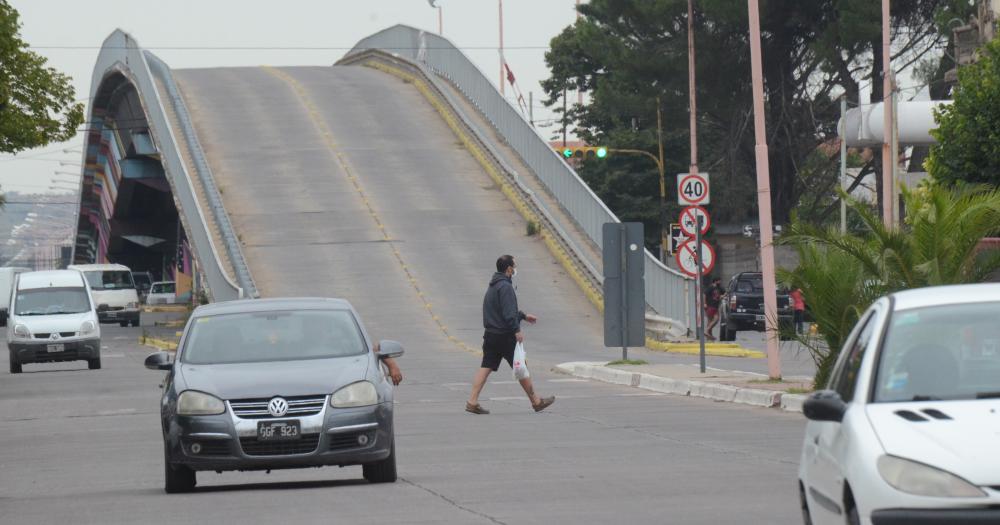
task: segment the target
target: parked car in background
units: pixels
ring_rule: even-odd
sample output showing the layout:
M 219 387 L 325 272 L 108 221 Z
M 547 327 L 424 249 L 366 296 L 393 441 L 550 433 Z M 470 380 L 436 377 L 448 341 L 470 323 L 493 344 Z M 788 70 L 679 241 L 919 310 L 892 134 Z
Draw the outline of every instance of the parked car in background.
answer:
M 756 331 L 761 332 L 765 330 L 764 300 L 762 274 L 759 272 L 743 272 L 732 277 L 728 284 L 720 306 L 720 341 L 734 341 L 738 331 Z M 793 312 L 788 294 L 780 289 L 777 295 L 778 321 L 781 326 L 791 327 L 793 320 Z
M 174 360 L 168 352 L 153 353 L 145 361 L 146 368 L 168 371 L 160 406 L 164 448 L 165 490 L 169 493 L 190 491 L 196 486 L 196 471 L 268 470 L 336 465 L 362 465 L 364 478 L 372 482 L 393 482 L 397 478 L 393 426 L 393 385 L 381 360 L 402 355 L 404 349 L 395 341 L 380 341 L 378 353 L 353 307 L 342 299 L 246 299 L 199 306 L 188 320 Z
M 24 272 L 31 271 L 31 268 L 21 267 L 2 267 L 0 270 L 0 326 L 6 326 L 6 322 L 8 315 L 14 281 L 17 274 Z
M 67 268 L 82 271 L 89 284 L 100 322 L 117 322 L 122 326 L 140 326 L 140 306 L 138 292 L 133 281 L 131 272 L 128 267 L 118 264 L 82 264 L 80 265 L 71 265 Z
M 138 294 L 141 304 L 146 302 L 146 297 L 149 292 L 154 281 L 151 273 L 146 271 L 138 272 L 132 272 L 132 278 Z
M 16 276 L 10 309 L 7 337 L 11 373 L 21 373 L 23 364 L 60 361 L 86 360 L 90 369 L 101 369 L 101 346 L 99 321 L 86 280 L 79 271 L 69 270 L 48 271 L 20 273 Z
M 863 313 L 843 347 L 825 389 L 807 398 L 802 410 L 808 420 L 799 466 L 799 492 L 806 523 L 824 524 L 939 523 L 945 524 L 1000 523 L 1000 454 L 996 454 L 1000 423 L 1000 327 L 996 321 L 1000 306 L 1000 284 L 979 284 L 917 289 L 897 293 L 881 299 Z
M 161 281 L 152 283 L 145 303 L 149 305 L 164 304 L 176 304 L 176 285 L 174 281 Z

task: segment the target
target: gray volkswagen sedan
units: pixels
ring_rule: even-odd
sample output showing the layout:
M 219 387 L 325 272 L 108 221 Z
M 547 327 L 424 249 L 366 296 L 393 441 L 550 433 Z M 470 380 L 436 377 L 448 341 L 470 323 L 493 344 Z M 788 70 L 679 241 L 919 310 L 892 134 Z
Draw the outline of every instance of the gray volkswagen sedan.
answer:
M 144 361 L 147 368 L 167 371 L 161 403 L 161 419 L 164 442 L 165 490 L 170 493 L 191 491 L 196 485 L 196 471 L 262 470 L 326 466 L 362 465 L 364 478 L 372 482 L 395 482 L 396 472 L 393 425 L 393 385 L 387 378 L 382 360 L 402 356 L 403 348 L 395 341 L 380 341 L 377 353 L 354 308 L 345 300 L 306 298 L 245 300 L 199 306 L 188 320 L 174 360 L 166 351 L 152 354 Z

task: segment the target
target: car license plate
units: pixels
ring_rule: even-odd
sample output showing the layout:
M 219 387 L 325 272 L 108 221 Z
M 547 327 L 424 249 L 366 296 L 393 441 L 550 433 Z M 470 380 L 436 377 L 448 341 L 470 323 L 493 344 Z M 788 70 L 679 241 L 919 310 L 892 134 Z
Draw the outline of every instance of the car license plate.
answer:
M 257 431 L 258 440 L 263 441 L 272 441 L 295 440 L 300 439 L 301 435 L 300 426 L 300 421 L 296 420 L 287 420 L 285 421 L 274 421 L 258 422 Z
M 758 321 L 763 321 L 765 320 L 765 316 L 763 315 L 755 315 L 755 320 Z
M 49 344 L 46 349 L 48 353 L 63 352 L 65 349 L 64 344 Z

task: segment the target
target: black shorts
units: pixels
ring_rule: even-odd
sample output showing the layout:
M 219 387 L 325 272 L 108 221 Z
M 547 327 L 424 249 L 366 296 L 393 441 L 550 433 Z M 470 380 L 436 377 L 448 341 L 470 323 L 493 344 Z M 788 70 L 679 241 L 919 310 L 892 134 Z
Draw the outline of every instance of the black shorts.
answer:
M 516 343 L 516 336 L 512 333 L 496 334 L 498 333 L 484 332 L 483 355 L 481 366 L 483 368 L 489 368 L 493 371 L 497 371 L 503 359 L 506 359 L 508 363 L 513 367 L 513 360 Z

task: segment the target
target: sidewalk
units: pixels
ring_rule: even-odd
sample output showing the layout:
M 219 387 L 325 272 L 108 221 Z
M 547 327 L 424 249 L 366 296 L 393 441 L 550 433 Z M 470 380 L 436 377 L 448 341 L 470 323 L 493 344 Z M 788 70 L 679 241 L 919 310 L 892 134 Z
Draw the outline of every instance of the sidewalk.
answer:
M 732 402 L 796 412 L 801 412 L 802 403 L 812 389 L 812 378 L 803 376 L 784 377 L 782 382 L 771 382 L 765 374 L 708 368 L 705 374 L 700 373 L 698 365 L 675 364 L 611 365 L 605 362 L 569 362 L 557 365 L 553 371 L 581 378 L 634 387 L 661 393 L 705 398 L 719 401 Z

